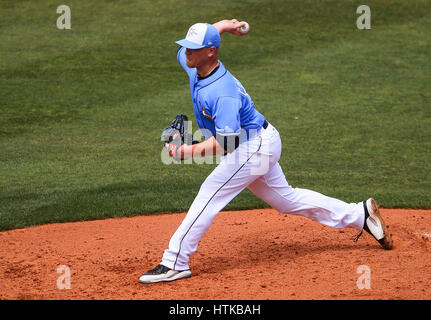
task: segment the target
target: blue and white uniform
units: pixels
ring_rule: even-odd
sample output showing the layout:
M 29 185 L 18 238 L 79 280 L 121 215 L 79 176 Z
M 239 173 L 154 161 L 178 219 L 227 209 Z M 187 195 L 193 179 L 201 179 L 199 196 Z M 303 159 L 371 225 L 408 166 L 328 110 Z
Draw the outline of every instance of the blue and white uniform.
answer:
M 187 73 L 189 77 L 191 94 L 196 120 L 206 139 L 217 134 L 229 136 L 234 135 L 240 135 L 241 130 L 257 130 L 261 128 L 264 123 L 265 118 L 257 111 L 251 98 L 242 85 L 224 66 L 220 60 L 219 65 L 216 71 L 206 78 L 199 80 L 196 68 L 188 68 L 186 62 L 185 47 L 180 47 L 177 56 L 177 60 Z
M 185 50 L 182 46 L 178 51 L 177 59 L 189 76 L 192 101 L 197 122 L 206 139 L 218 135 L 243 137 L 236 149 L 222 157 L 221 161 L 203 183 L 185 218 L 170 240 L 169 247 L 164 252 L 161 264 L 171 269 L 180 271 L 189 270 L 189 258 L 197 249 L 198 243 L 218 213 L 235 197 L 246 188 L 281 213 L 300 215 L 335 228 L 353 228 L 362 231 L 365 217 L 363 203 L 347 203 L 310 190 L 290 187 L 278 162 L 281 155 L 282 145 L 279 133 L 256 109 L 251 98 L 238 80 L 230 74 L 220 60 L 218 69 L 209 76 L 199 80 L 196 68 L 187 68 Z M 192 50 L 198 42 L 212 45 L 214 37 L 208 36 L 210 25 L 199 24 L 191 27 L 183 43 L 189 43 Z

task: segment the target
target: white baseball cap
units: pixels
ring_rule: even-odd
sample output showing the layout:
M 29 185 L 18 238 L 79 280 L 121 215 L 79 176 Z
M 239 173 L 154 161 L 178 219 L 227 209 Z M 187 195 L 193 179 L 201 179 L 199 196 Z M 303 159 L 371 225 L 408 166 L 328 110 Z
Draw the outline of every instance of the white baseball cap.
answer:
M 220 43 L 220 35 L 218 30 L 212 24 L 204 23 L 196 23 L 190 27 L 185 38 L 175 42 L 179 45 L 189 49 L 199 49 L 205 47 L 219 47 Z

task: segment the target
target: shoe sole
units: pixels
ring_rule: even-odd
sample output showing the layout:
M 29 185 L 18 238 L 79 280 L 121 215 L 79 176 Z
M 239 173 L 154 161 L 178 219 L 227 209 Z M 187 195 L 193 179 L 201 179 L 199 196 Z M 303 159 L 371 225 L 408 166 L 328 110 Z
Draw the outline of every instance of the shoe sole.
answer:
M 371 204 L 372 208 L 373 216 L 378 219 L 382 227 L 384 235 L 384 237 L 378 241 L 382 246 L 383 248 L 387 250 L 391 250 L 393 247 L 393 243 L 392 236 L 389 231 L 388 227 L 384 221 L 380 213 L 378 204 L 377 203 L 372 197 L 371 200 Z
M 183 271 L 176 274 L 171 277 L 167 278 L 163 278 L 153 279 L 143 280 L 139 279 L 139 282 L 147 284 L 151 284 L 161 282 L 169 282 L 185 278 L 191 277 L 191 271 L 187 270 L 185 271 Z

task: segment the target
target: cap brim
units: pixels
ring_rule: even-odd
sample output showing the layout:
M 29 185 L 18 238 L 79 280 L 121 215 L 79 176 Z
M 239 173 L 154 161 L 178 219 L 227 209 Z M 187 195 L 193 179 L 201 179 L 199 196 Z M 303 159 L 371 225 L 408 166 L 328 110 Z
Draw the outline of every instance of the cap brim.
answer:
M 176 45 L 177 44 L 183 47 L 190 49 L 200 49 L 205 47 L 204 45 L 200 45 L 185 39 L 181 39 L 183 40 L 176 41 Z

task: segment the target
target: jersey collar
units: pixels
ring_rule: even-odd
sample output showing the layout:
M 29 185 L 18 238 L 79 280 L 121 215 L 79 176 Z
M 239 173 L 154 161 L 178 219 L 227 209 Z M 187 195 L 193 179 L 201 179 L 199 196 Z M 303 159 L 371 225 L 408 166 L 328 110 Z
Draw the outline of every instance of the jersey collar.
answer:
M 196 79 L 197 81 L 196 86 L 199 87 L 203 87 L 208 86 L 208 85 L 222 77 L 226 72 L 226 70 L 224 66 L 220 60 L 219 61 L 219 66 L 217 70 L 209 76 L 201 80 Z M 197 73 L 196 76 L 197 77 L 198 77 Z

